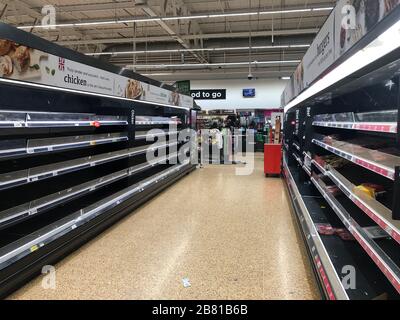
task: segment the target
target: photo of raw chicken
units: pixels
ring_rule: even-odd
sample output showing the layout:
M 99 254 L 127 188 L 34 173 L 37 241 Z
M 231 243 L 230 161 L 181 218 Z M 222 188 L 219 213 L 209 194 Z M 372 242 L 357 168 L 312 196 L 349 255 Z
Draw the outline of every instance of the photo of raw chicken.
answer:
M 30 64 L 31 55 L 30 54 L 30 50 L 28 47 L 24 46 L 18 46 L 12 54 L 11 52 L 11 58 L 13 62 L 14 65 L 19 72 L 23 72 L 27 70 Z
M 12 42 L 8 40 L 0 40 L 0 56 L 2 56 L 8 54 L 10 51 L 12 46 Z
M 171 92 L 171 95 L 170 102 L 172 105 L 179 106 L 180 102 L 180 96 L 178 92 Z
M 136 80 L 130 79 L 128 82 L 127 86 L 125 90 L 125 97 L 131 99 L 137 99 L 142 95 L 143 91 L 143 89 L 140 82 Z
M 11 58 L 7 55 L 0 57 L 0 76 L 8 76 L 12 74 L 13 70 L 13 63 Z
M 48 56 L 46 53 L 27 47 L 6 39 L 0 39 L 0 77 L 7 77 L 15 79 L 25 80 L 29 79 L 40 78 L 42 74 L 41 73 L 40 60 Z

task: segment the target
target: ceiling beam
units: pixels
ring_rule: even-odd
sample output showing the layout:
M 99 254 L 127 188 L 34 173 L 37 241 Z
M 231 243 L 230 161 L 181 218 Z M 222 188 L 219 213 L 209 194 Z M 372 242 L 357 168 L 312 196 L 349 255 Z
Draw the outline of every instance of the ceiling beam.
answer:
M 317 28 L 311 28 L 309 29 L 294 29 L 286 30 L 262 31 L 258 31 L 252 32 L 252 37 L 265 37 L 273 35 L 278 36 L 299 35 L 310 34 L 315 34 L 320 30 Z M 60 45 L 76 45 L 88 43 L 89 44 L 110 44 L 131 43 L 133 39 L 129 38 L 110 38 L 106 39 L 82 40 L 56 41 L 56 43 Z M 213 39 L 236 38 L 248 38 L 248 32 L 233 32 L 231 33 L 223 33 L 187 35 L 182 35 L 181 38 L 185 40 L 194 39 Z M 153 36 L 151 37 L 146 37 L 136 38 L 134 42 L 163 42 L 172 41 L 170 36 Z
M 142 73 L 144 75 L 160 81 L 168 81 L 185 80 L 189 79 L 194 80 L 207 79 L 205 80 L 214 79 L 247 79 L 248 73 L 248 68 L 247 67 L 240 69 L 212 69 L 196 70 L 196 72 L 184 70 L 163 72 L 158 71 L 150 72 L 145 71 Z M 277 79 L 284 76 L 291 76 L 295 70 L 295 67 L 273 67 L 269 68 L 259 68 L 252 71 L 254 78 L 264 78 Z
M 128 9 L 136 7 L 136 8 L 140 6 L 135 4 L 132 0 L 128 0 L 126 1 L 115 2 L 107 3 L 98 3 L 92 4 L 90 3 L 74 5 L 58 5 L 55 7 L 61 11 L 74 13 L 72 12 L 86 12 L 105 11 L 123 9 Z
M 139 8 L 145 4 L 141 3 L 135 2 L 131 0 L 116 2 L 106 3 L 101 3 L 93 4 L 89 3 L 85 4 L 69 5 L 55 5 L 56 9 L 61 12 L 71 12 L 69 13 L 78 12 L 90 12 L 101 11 L 118 10 L 129 9 L 134 7 Z M 324 2 L 314 3 L 309 3 L 308 6 L 300 5 L 293 5 L 281 7 L 275 7 L 274 10 L 282 10 L 303 9 L 309 7 L 324 7 L 333 6 L 334 0 L 329 3 Z M 160 0 L 155 1 L 148 0 L 147 4 L 153 8 L 162 11 L 162 5 L 160 4 Z M 220 11 L 210 10 L 204 11 L 200 10 L 195 12 L 192 12 L 192 14 L 199 15 L 207 14 L 220 13 Z M 243 12 L 243 9 L 233 9 L 226 12 L 228 13 L 238 13 Z M 39 7 L 33 7 L 32 10 L 39 11 L 42 9 Z M 184 3 L 186 7 L 189 2 L 191 1 L 185 0 Z M 299 16 L 304 13 L 291 13 Z M 213 2 L 218 3 L 218 0 L 213 0 L 208 2 Z M 207 2 L 207 0 L 200 0 L 201 3 Z M 312 12 L 309 14 L 316 14 L 319 12 Z M 258 11 L 256 10 L 248 10 L 251 11 Z
M 35 21 L 41 21 L 43 17 L 41 13 L 41 11 L 37 11 L 31 8 L 23 2 L 19 0 L 12 0 L 12 5 L 19 11 L 35 19 Z M 73 30 L 69 33 L 77 36 L 82 39 L 83 39 L 88 36 L 79 31 Z M 8 4 L 11 2 L 8 0 L 0 0 L 1 5 L 2 4 Z M 81 40 L 84 42 L 81 44 L 86 44 L 86 40 Z
M 162 30 L 163 29 L 175 40 L 183 46 L 184 48 L 189 50 L 189 53 L 198 59 L 199 62 L 203 63 L 207 63 L 207 61 L 202 55 L 192 51 L 190 51 L 191 47 L 191 45 L 187 38 L 185 39 L 180 35 L 178 30 L 173 30 L 176 28 L 171 27 L 169 23 L 167 23 L 164 21 L 161 20 L 156 22 L 161 26 Z M 148 16 L 153 17 L 157 17 L 161 15 L 157 12 L 148 4 L 146 0 L 142 1 L 138 2 L 138 3 L 143 5 L 142 9 Z M 187 9 L 185 14 L 190 14 L 188 10 Z M 179 22 L 178 20 L 178 24 L 179 26 Z

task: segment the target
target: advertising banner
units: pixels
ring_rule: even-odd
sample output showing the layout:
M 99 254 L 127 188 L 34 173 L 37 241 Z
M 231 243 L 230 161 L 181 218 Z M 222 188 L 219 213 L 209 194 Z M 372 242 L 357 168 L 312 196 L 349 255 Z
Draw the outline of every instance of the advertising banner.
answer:
M 337 59 L 347 51 L 355 44 L 393 10 L 400 4 L 400 0 L 339 0 L 335 9 L 335 58 Z
M 184 80 L 182 81 L 176 81 L 176 87 L 178 88 L 179 92 L 185 95 L 189 95 L 190 97 L 191 85 L 191 81 L 189 80 Z
M 288 104 L 293 97 L 294 96 L 293 89 L 293 77 L 290 78 L 292 79 L 288 81 L 286 86 L 282 95 L 282 107 L 286 106 L 286 104 Z
M 194 100 L 225 100 L 226 98 L 226 89 L 199 89 L 197 90 L 191 90 L 191 95 Z
M 304 74 L 304 61 L 302 61 L 297 67 L 295 72 L 292 78 L 293 80 L 293 96 L 297 96 L 299 94 L 303 91 L 305 87 Z
M 320 75 L 335 61 L 335 52 L 334 47 L 335 43 L 334 38 L 335 18 L 335 14 L 336 13 L 332 12 L 316 37 L 305 55 L 303 60 L 304 72 L 304 87 L 306 88 Z
M 193 99 L 188 96 L 129 78 L 110 72 L 60 57 L 35 49 L 24 46 L 5 39 L 0 39 L 0 76 L 5 78 L 64 88 L 114 96 L 150 102 L 184 107 L 189 108 L 193 107 Z

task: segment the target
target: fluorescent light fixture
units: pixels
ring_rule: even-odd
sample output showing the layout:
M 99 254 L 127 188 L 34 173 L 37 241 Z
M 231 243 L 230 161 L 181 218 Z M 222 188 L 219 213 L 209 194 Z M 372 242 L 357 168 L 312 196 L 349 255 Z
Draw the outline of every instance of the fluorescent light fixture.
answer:
M 91 56 L 112 56 L 134 54 L 143 54 L 166 53 L 177 53 L 190 52 L 213 51 L 232 51 L 249 50 L 250 46 L 242 46 L 244 47 L 239 47 L 205 48 L 181 49 L 167 49 L 153 50 L 145 51 L 147 50 L 126 51 L 110 52 L 86 53 L 86 55 Z M 272 45 L 264 46 L 254 46 L 251 48 L 255 50 L 272 49 L 278 49 L 301 48 L 307 48 L 311 46 L 308 44 L 301 44 L 297 45 L 282 45 L 270 46 Z
M 310 45 L 308 44 L 297 44 L 295 45 L 290 45 L 290 48 L 301 48 L 310 47 Z
M 188 110 L 191 108 L 186 108 L 184 107 L 165 104 L 156 102 L 152 102 L 139 100 L 109 95 L 97 93 L 83 91 L 79 90 L 56 87 L 46 85 L 9 79 L 0 77 L 0 82 L 4 82 L 4 83 L 24 86 L 43 89 L 47 89 L 49 90 L 65 92 L 81 94 L 89 96 L 102 97 L 126 101 L 135 102 L 152 105 L 156 105 L 180 109 Z
M 77 26 L 84 26 L 101 25 L 108 25 L 115 24 L 115 21 L 101 21 L 97 22 L 85 22 L 75 23 L 72 25 Z
M 163 21 L 180 20 L 186 20 L 195 18 L 196 19 L 202 19 L 209 18 L 209 16 L 207 15 L 198 15 L 194 16 L 182 16 L 174 17 L 176 16 L 170 17 L 162 17 L 161 20 Z
M 151 18 L 133 19 L 129 19 L 115 20 L 115 23 L 131 23 L 148 22 L 156 22 L 161 21 L 161 18 L 159 17 L 154 17 L 156 18 Z
M 249 62 L 231 62 L 229 63 L 208 63 L 186 64 L 168 64 L 146 65 L 131 65 L 127 66 L 128 68 L 143 69 L 156 69 L 171 68 L 188 67 L 192 68 L 205 67 L 231 66 L 249 65 Z M 279 60 L 277 61 L 254 61 L 250 63 L 253 65 L 260 65 L 281 64 L 296 64 L 301 62 L 301 60 Z
M 333 7 L 324 7 L 320 8 L 316 7 L 317 8 L 312 8 L 311 11 L 323 11 L 332 10 L 335 8 Z
M 400 21 L 398 21 L 368 45 L 364 48 L 360 50 L 314 84 L 285 106 L 285 112 L 308 99 L 338 82 L 350 75 L 400 47 Z
M 260 15 L 275 14 L 295 13 L 297 13 L 311 12 L 313 10 L 310 8 L 306 8 L 304 9 L 297 9 L 289 10 L 291 9 L 286 10 L 268 11 L 262 11 L 261 10 Z
M 260 12 L 243 12 L 241 13 L 230 13 L 212 14 L 208 15 L 208 18 L 213 18 L 230 17 L 247 16 L 252 16 L 260 14 Z
M 279 78 L 282 80 L 289 80 L 292 78 L 289 76 L 283 76 Z
M 317 11 L 331 11 L 334 7 L 317 7 L 313 8 L 299 9 L 275 10 L 273 11 L 243 12 L 221 13 L 197 15 L 183 16 L 160 17 L 142 18 L 124 19 L 118 20 L 120 19 L 101 21 L 81 22 L 73 23 L 69 23 L 50 25 L 36 25 L 20 26 L 16 28 L 21 29 L 30 29 L 34 28 L 39 29 L 47 29 L 51 27 L 56 27 L 60 28 L 65 27 L 77 27 L 109 25 L 115 24 L 138 23 L 154 22 L 167 21 L 182 20 L 195 19 L 203 19 L 224 18 L 244 16 L 267 15 L 281 14 L 300 13 L 310 12 Z

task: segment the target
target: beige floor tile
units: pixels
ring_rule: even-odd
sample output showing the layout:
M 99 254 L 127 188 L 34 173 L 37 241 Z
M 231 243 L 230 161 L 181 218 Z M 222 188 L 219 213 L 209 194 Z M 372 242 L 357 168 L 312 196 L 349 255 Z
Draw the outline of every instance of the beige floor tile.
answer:
M 278 178 L 264 178 L 262 156 L 258 155 L 255 160 L 256 168 L 251 176 L 236 176 L 234 165 L 220 166 L 211 165 L 196 171 L 169 188 L 127 217 L 57 264 L 57 289 L 44 291 L 41 286 L 42 277 L 37 278 L 12 295 L 10 299 L 318 299 L 319 295 L 311 273 L 303 242 L 298 233 L 289 205 L 283 182 Z M 184 288 L 182 278 L 189 278 L 192 287 Z

